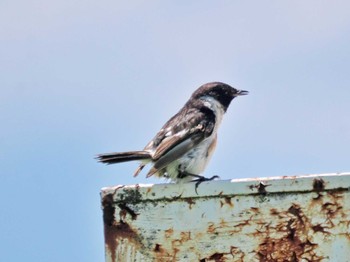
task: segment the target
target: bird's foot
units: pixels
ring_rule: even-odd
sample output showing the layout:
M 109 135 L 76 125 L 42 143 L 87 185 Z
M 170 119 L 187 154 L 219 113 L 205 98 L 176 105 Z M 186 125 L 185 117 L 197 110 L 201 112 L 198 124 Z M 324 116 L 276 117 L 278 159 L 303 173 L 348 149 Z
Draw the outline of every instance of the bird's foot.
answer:
M 203 176 L 197 175 L 193 175 L 193 173 L 191 176 L 196 178 L 190 181 L 192 182 L 195 182 L 195 191 L 198 196 L 198 194 L 197 189 L 199 185 L 203 182 L 207 181 L 211 181 L 217 178 L 218 178 L 220 177 L 216 175 L 209 178 L 207 178 Z

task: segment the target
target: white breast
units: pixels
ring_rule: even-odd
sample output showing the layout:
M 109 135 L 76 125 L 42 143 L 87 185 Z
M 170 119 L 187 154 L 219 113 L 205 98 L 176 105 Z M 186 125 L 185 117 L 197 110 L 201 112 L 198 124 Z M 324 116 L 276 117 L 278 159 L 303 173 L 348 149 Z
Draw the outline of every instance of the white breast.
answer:
M 183 166 L 185 171 L 192 174 L 199 175 L 203 173 L 214 151 L 216 143 L 217 131 L 220 124 L 222 120 L 224 113 L 223 107 L 218 101 L 211 97 L 203 97 L 203 100 L 206 106 L 212 110 L 216 116 L 216 120 L 215 124 L 214 129 L 211 135 L 204 140 L 179 159 L 170 164 L 167 168 L 167 172 L 170 177 L 173 181 L 180 182 L 185 182 L 193 179 L 192 177 L 188 177 L 183 179 L 177 179 L 179 165 Z

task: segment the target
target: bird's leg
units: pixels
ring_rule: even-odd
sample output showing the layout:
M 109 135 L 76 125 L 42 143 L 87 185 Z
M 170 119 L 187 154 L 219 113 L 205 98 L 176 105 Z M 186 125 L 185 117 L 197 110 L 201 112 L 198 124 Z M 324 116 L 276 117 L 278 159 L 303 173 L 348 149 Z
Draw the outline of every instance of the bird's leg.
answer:
M 198 194 L 197 189 L 199 185 L 203 182 L 207 181 L 211 181 L 215 179 L 215 178 L 219 178 L 219 176 L 215 175 L 209 178 L 207 178 L 203 176 L 195 175 L 191 175 L 197 178 L 191 181 L 192 182 L 196 182 L 195 186 L 195 190 L 196 194 Z
M 196 182 L 195 185 L 195 190 L 196 194 L 198 194 L 197 189 L 199 185 L 203 182 L 207 181 L 211 181 L 215 179 L 220 177 L 216 175 L 209 178 L 207 178 L 203 176 L 195 174 L 192 174 L 185 171 L 181 171 L 183 172 L 179 172 L 178 177 L 179 178 L 183 178 L 188 176 L 196 178 L 190 181 L 191 182 Z

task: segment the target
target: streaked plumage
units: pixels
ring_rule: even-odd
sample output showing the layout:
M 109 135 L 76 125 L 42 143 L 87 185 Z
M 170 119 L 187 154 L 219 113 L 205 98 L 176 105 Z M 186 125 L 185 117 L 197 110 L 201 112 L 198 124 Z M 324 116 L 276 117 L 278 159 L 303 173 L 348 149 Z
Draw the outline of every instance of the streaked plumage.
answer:
M 231 102 L 237 96 L 248 94 L 248 91 L 238 90 L 226 84 L 219 82 L 214 82 L 203 85 L 194 92 L 191 97 L 181 110 L 168 121 L 142 151 L 136 151 L 117 153 L 101 154 L 97 156 L 98 160 L 103 163 L 110 164 L 136 160 L 142 161 L 134 175 L 137 176 L 148 163 L 153 164 L 146 177 L 154 175 L 160 177 L 170 178 L 173 181 L 207 180 L 200 175 L 204 170 L 211 157 L 216 145 L 217 137 L 217 131 L 223 116 Z

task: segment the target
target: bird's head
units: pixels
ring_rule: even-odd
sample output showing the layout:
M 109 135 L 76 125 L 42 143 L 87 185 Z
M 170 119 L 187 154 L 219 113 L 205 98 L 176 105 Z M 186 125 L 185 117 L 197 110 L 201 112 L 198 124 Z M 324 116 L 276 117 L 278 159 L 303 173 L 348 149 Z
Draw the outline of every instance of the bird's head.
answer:
M 226 111 L 231 102 L 235 97 L 248 94 L 248 91 L 236 89 L 224 83 L 218 82 L 210 82 L 212 83 L 207 83 L 201 86 L 193 93 L 191 98 L 194 99 L 204 99 L 209 97 L 214 99 L 218 101 L 222 106 L 224 110 L 225 111 Z

